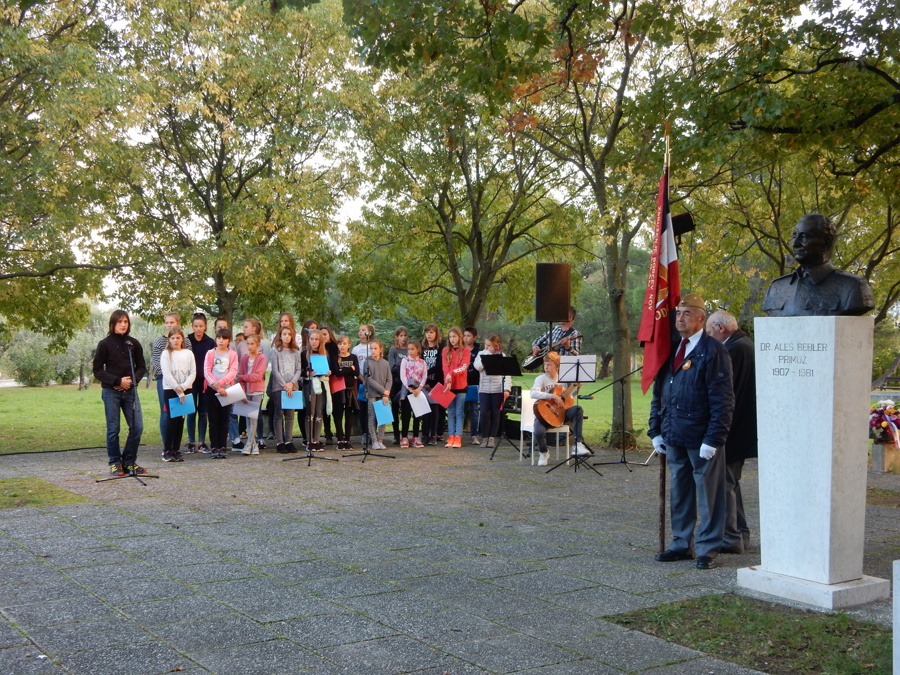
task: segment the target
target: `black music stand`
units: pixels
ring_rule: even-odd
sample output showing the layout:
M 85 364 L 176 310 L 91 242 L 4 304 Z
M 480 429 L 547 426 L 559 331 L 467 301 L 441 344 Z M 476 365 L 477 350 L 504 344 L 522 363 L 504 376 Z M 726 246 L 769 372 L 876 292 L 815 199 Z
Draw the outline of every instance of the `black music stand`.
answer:
M 505 356 L 501 354 L 489 354 L 481 356 L 481 362 L 484 367 L 484 371 L 487 375 L 512 377 L 521 376 L 522 374 L 519 364 L 515 357 L 511 356 Z M 503 434 L 498 440 L 488 460 L 493 460 L 502 440 L 505 438 L 517 451 L 521 456 L 521 450 L 509 439 L 504 423 Z
M 558 382 L 568 384 L 590 382 L 596 381 L 596 365 L 597 359 L 596 355 L 578 355 L 576 356 L 561 356 Z M 571 462 L 576 473 L 579 465 L 589 468 L 600 476 L 603 476 L 595 467 L 590 464 L 589 460 L 593 451 L 585 444 L 591 454 L 581 455 L 577 453 L 577 438 L 576 441 L 576 453 L 557 463 L 546 471 L 547 474 L 562 465 Z

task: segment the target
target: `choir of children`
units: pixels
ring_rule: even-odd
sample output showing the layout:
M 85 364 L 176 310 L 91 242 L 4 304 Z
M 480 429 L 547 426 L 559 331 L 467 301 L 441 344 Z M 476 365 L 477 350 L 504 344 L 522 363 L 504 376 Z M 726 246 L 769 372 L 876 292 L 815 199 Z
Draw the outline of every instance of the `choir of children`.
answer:
M 511 378 L 486 374 L 481 357 L 502 353 L 499 335 L 489 337 L 481 351 L 474 327 L 450 327 L 445 342 L 436 323 L 426 325 L 421 340 L 411 339 L 405 327 L 396 328 L 393 344 L 387 354 L 372 325 L 359 325 L 357 346 L 351 348 L 351 339 L 309 319 L 298 336 L 292 314 L 282 313 L 271 346 L 264 341 L 262 323 L 250 317 L 243 322 L 244 341 L 235 346 L 226 320 L 216 319 L 214 340 L 206 335 L 207 319 L 202 313 L 193 314 L 190 335 L 186 338 L 175 313 L 166 315 L 167 334 L 154 344 L 153 364 L 158 363 L 161 409 L 165 414 L 163 462 L 184 462 L 180 448 L 185 416 L 172 417 L 170 402 L 192 400 L 185 453 L 210 452 L 212 458 L 225 458 L 229 436 L 234 448 L 246 456 L 258 455 L 263 442 L 263 420 L 268 417 L 278 453 L 294 453 L 294 404 L 289 402 L 296 396 L 303 398 L 301 428 L 308 451 L 323 451 L 321 439 L 324 424 L 329 445 L 332 441 L 331 420 L 339 450 L 350 450 L 354 419 L 357 414 L 363 441 L 374 450 L 384 449 L 385 424 L 377 423 L 376 404 L 388 405 L 392 412 L 395 446 L 420 448 L 438 443 L 447 424 L 447 448 L 460 448 L 466 411 L 469 415 L 472 444 L 493 449 L 500 433 L 501 411 L 510 392 Z M 246 448 L 238 437 L 227 390 L 239 383 L 244 393 L 243 402 L 255 405 L 259 416 L 248 419 Z M 551 398 L 558 362 L 553 353 L 545 361 L 545 373 L 535 380 L 533 398 Z M 433 389 L 440 384 L 453 395 L 446 409 L 430 397 Z M 581 442 L 580 407 L 570 411 L 579 453 L 586 451 Z M 537 445 L 544 465 L 543 428 L 536 425 Z M 472 386 L 479 402 L 472 406 Z M 264 394 L 268 394 L 268 408 L 263 406 Z M 209 431 L 210 447 L 204 442 Z

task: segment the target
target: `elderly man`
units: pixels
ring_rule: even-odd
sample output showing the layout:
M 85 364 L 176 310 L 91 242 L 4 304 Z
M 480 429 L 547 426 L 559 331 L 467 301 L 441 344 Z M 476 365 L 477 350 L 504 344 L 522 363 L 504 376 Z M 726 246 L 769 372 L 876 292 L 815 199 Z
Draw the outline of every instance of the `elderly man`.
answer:
M 748 335 L 739 329 L 736 318 L 728 312 L 716 311 L 707 319 L 706 332 L 725 346 L 731 359 L 735 400 L 734 416 L 725 445 L 726 469 L 726 518 L 723 545 L 719 552 L 741 554 L 749 547 L 750 531 L 745 517 L 740 482 L 745 459 L 758 457 L 754 344 Z
M 725 522 L 725 457 L 722 451 L 731 422 L 734 405 L 731 362 L 724 347 L 704 332 L 706 314 L 703 299 L 690 293 L 684 297 L 676 308 L 675 327 L 682 339 L 676 353 L 659 372 L 655 379 L 648 432 L 657 453 L 666 455 L 671 472 L 670 502 L 672 539 L 669 549 L 656 555 L 656 561 L 669 562 L 693 558 L 692 549 L 696 551 L 698 569 L 709 569 L 721 548 Z
M 836 269 L 831 261 L 836 235 L 836 228 L 830 219 L 820 214 L 807 214 L 800 219 L 794 229 L 791 240 L 794 258 L 800 266 L 795 272 L 775 279 L 768 290 L 761 309 L 773 317 L 792 316 L 826 316 L 845 315 L 856 316 L 864 314 L 874 308 L 874 298 L 871 287 L 864 278 Z

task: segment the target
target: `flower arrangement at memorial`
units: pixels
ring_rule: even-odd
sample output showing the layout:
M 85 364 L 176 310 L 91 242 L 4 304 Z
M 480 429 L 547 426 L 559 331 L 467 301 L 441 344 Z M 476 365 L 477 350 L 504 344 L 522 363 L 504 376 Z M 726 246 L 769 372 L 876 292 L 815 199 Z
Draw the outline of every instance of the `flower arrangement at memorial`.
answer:
M 872 405 L 869 423 L 869 436 L 875 443 L 884 445 L 892 443 L 900 449 L 900 433 L 897 432 L 900 425 L 900 415 L 893 400 L 882 400 Z

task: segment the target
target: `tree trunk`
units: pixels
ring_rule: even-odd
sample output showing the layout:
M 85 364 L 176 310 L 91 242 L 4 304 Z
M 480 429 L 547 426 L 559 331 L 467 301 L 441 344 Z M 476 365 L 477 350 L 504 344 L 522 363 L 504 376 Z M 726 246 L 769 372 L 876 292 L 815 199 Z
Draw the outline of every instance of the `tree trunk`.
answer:
M 616 237 L 607 237 L 606 254 L 606 269 L 613 337 L 613 379 L 617 380 L 628 374 L 631 369 L 632 346 L 629 331 L 625 292 L 626 288 L 627 260 L 631 240 L 625 232 L 620 245 Z M 613 387 L 613 416 L 610 435 L 610 445 L 621 447 L 624 439 L 625 448 L 634 446 L 633 422 L 630 377 Z

